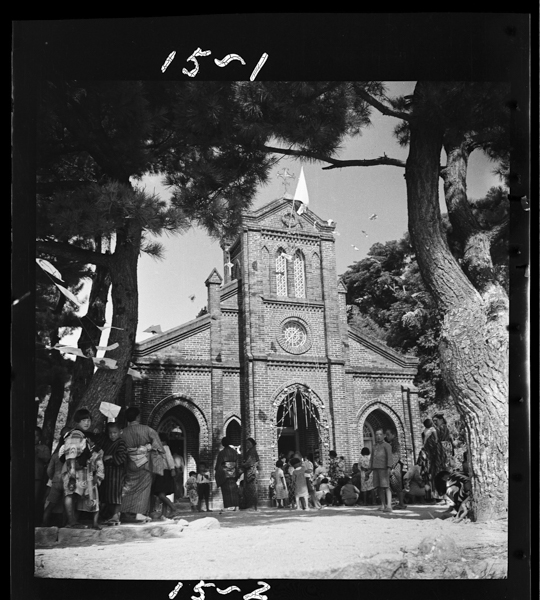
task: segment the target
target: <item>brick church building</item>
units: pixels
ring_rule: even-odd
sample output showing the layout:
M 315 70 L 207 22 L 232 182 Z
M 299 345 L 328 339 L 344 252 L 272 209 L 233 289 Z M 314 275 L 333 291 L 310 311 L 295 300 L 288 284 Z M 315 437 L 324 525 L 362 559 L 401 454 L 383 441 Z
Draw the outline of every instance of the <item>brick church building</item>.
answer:
M 347 324 L 346 290 L 336 273 L 334 225 L 323 220 L 307 208 L 302 213 L 291 199 L 281 198 L 245 215 L 238 237 L 223 249 L 223 275 L 215 268 L 205 281 L 208 291 L 207 314 L 137 344 L 132 361 L 145 378 L 133 381 L 127 400 L 141 409 L 141 421 L 168 435 L 171 449 L 185 457 L 185 476 L 202 460 L 213 468 L 222 437 L 227 434 L 232 444 L 244 446 L 245 437 L 255 438 L 260 459 L 260 498 L 267 497 L 269 478 L 279 454 L 295 449 L 325 461 L 332 449 L 345 458 L 348 470 L 359 459 L 361 448 L 373 445 L 375 428 L 394 427 L 398 432 L 405 464 L 418 454 L 421 444 L 421 420 L 413 380 L 417 370 L 417 358 L 401 354 Z M 214 490 L 214 502 L 221 503 L 221 493 Z

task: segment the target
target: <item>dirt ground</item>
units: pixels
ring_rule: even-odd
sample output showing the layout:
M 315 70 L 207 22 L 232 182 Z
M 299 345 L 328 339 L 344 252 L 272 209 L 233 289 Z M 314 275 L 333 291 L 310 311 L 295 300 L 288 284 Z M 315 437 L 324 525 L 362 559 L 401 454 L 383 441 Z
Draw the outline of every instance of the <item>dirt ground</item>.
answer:
M 469 522 L 455 523 L 437 518 L 448 507 L 437 506 L 414 506 L 389 514 L 379 512 L 376 507 L 326 507 L 322 510 L 300 511 L 265 507 L 257 512 L 185 513 L 185 519 L 190 525 L 170 522 L 163 525 L 176 537 L 151 537 L 118 543 L 80 545 L 68 547 L 35 548 L 35 578 L 162 580 L 307 579 L 458 579 L 505 578 L 507 559 L 507 520 L 478 524 Z M 153 527 L 149 525 L 122 525 L 114 529 L 129 527 Z M 194 526 L 194 521 L 207 520 Z

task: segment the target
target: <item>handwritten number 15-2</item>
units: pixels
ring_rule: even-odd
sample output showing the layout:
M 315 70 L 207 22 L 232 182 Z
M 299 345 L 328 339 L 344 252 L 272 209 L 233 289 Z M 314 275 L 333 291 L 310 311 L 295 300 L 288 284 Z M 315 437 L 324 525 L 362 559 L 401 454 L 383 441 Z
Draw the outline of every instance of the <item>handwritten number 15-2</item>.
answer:
M 182 69 L 182 73 L 191 77 L 195 77 L 199 70 L 199 65 L 197 57 L 204 57 L 211 54 L 210 50 L 203 51 L 201 48 L 197 48 L 187 59 L 187 61 L 193 61 L 194 65 L 193 69 L 189 70 L 185 68 Z M 237 54 L 232 53 L 227 55 L 222 60 L 215 59 L 214 61 L 217 66 L 222 68 L 228 65 L 231 61 L 238 60 L 242 65 L 246 64 L 242 57 Z M 268 53 L 263 53 L 257 64 L 250 75 L 250 81 L 254 80 L 268 58 Z M 176 54 L 176 51 L 172 51 L 169 55 L 160 69 L 164 73 L 173 60 Z

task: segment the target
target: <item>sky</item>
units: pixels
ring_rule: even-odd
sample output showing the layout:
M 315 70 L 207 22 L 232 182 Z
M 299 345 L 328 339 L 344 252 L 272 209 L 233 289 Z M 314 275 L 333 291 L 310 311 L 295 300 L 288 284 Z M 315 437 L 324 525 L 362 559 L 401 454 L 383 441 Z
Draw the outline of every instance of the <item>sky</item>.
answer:
M 366 257 L 373 243 L 400 239 L 407 230 L 406 190 L 403 168 L 392 166 L 350 167 L 325 171 L 323 163 L 308 163 L 284 156 L 274 168 L 266 185 L 260 188 L 253 202 L 252 209 L 256 209 L 288 193 L 294 193 L 300 172 L 303 166 L 309 197 L 309 208 L 324 220 L 334 219 L 339 235 L 335 236 L 337 275 L 343 274 L 350 265 Z M 178 326 L 194 318 L 207 303 L 207 289 L 204 282 L 214 267 L 223 277 L 223 254 L 218 242 L 213 240 L 200 228 L 194 227 L 182 235 L 164 235 L 156 238 L 164 247 L 164 257 L 161 261 L 143 254 L 139 260 L 139 323 L 136 338 L 137 343 L 147 339 L 153 335 L 143 331 L 151 326 L 158 324 L 163 332 Z M 376 159 L 384 154 L 390 157 L 406 160 L 408 149 L 400 147 L 393 137 L 393 129 L 400 121 L 373 111 L 371 127 L 363 131 L 361 136 L 346 140 L 338 158 Z M 467 185 L 470 199 L 482 197 L 489 188 L 501 182 L 492 173 L 494 166 L 477 151 L 470 158 Z M 166 199 L 169 195 L 168 189 L 162 185 L 162 176 L 144 177 L 142 185 Z M 387 82 L 388 95 L 412 94 L 414 82 Z M 287 189 L 277 173 L 286 167 L 294 176 Z M 61 343 L 73 343 L 78 338 L 75 333 L 63 339 Z M 440 192 L 441 210 L 445 212 L 441 182 Z M 371 214 L 377 214 L 377 219 L 369 220 Z M 102 346 L 106 343 L 105 335 L 101 342 Z M 108 324 L 111 313 L 109 305 Z

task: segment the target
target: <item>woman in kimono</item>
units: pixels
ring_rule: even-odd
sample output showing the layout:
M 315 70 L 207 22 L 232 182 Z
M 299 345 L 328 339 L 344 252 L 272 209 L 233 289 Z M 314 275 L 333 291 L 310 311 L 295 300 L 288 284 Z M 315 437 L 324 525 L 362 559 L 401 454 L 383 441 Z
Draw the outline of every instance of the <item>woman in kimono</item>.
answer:
M 239 504 L 238 488 L 236 482 L 239 476 L 238 469 L 238 453 L 234 448 L 230 447 L 228 438 L 224 437 L 221 442 L 223 447 L 218 454 L 215 467 L 215 477 L 216 485 L 221 489 L 223 501 L 223 508 L 230 510 L 236 510 Z
M 257 510 L 258 500 L 258 475 L 259 457 L 256 448 L 256 441 L 252 438 L 248 438 L 246 441 L 246 453 L 244 461 L 242 464 L 242 469 L 244 473 L 244 491 L 246 503 L 246 508 L 250 509 Z
M 437 432 L 438 441 L 441 446 L 441 464 L 438 471 L 439 473 L 443 470 L 450 470 L 452 466 L 454 451 L 452 434 L 451 436 L 446 420 L 441 412 L 433 416 L 432 419 L 433 424 Z
M 131 407 L 126 410 L 127 427 L 122 431 L 122 437 L 126 444 L 128 456 L 126 467 L 126 476 L 122 495 L 121 512 L 127 521 L 140 523 L 151 521 L 149 516 L 152 485 L 155 475 L 163 475 L 165 452 L 157 432 L 149 426 L 140 423 L 140 410 L 136 407 Z
M 407 508 L 403 500 L 402 462 L 401 461 L 401 450 L 399 440 L 395 429 L 390 428 L 386 430 L 385 435 L 386 441 L 390 444 L 392 451 L 392 456 L 393 462 L 390 477 L 390 485 L 392 492 L 398 496 L 399 503 L 396 508 L 403 509 Z

